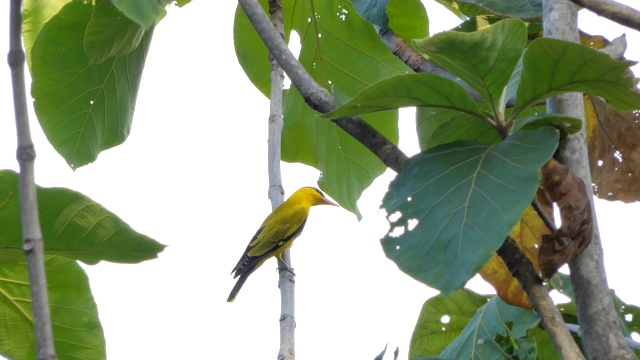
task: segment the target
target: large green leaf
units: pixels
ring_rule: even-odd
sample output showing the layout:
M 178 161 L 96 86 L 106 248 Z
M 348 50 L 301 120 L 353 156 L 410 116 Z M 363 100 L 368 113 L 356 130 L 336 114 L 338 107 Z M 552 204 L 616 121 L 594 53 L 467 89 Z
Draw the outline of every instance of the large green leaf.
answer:
M 621 111 L 629 111 L 640 109 L 640 93 L 634 91 L 634 78 L 625 71 L 635 62 L 614 60 L 606 54 L 585 46 L 555 39 L 542 38 L 535 40 L 530 44 L 523 57 L 523 67 L 520 84 L 517 91 L 516 112 L 529 105 L 534 104 L 548 97 L 567 92 L 581 92 L 596 95 L 605 99 L 610 106 Z
M 509 354 L 509 350 L 513 350 L 513 341 L 526 336 L 528 330 L 538 323 L 539 318 L 533 311 L 511 306 L 505 303 L 496 296 L 479 309 L 456 340 L 444 349 L 440 356 L 447 359 L 500 359 Z
M 169 1 L 163 0 L 164 1 L 152 0 L 109 0 L 116 8 L 129 18 L 144 27 L 149 28 L 153 27 L 160 18 L 165 15 L 164 3 Z
M 486 118 L 465 89 L 454 81 L 432 74 L 405 74 L 391 77 L 380 81 L 365 89 L 348 102 L 331 112 L 321 116 L 321 118 L 339 118 L 348 116 L 412 106 L 425 107 L 434 107 L 455 110 L 481 119 Z
M 66 5 L 42 28 L 32 48 L 32 93 L 36 115 L 48 139 L 56 150 L 61 154 L 73 169 L 93 162 L 101 151 L 118 145 L 125 141 L 130 131 L 137 93 L 147 52 L 150 44 L 152 32 L 148 31 L 140 42 L 140 45 L 128 54 L 109 58 L 98 64 L 92 64 L 85 51 L 84 43 L 87 27 L 94 14 L 94 6 L 89 3 L 75 1 Z M 101 7 L 96 7 L 95 11 L 100 11 Z
M 350 3 L 338 0 L 316 1 L 301 1 L 285 0 L 283 4 L 285 23 L 285 39 L 293 29 L 299 34 L 302 46 L 299 58 L 301 63 L 319 84 L 329 89 L 334 89 L 350 97 L 379 80 L 408 70 L 407 66 L 390 53 L 380 40 L 370 24 L 358 16 Z M 368 155 L 359 156 L 367 152 L 361 145 L 353 141 L 345 141 L 345 134 L 331 123 L 324 123 L 316 117 L 317 113 L 309 108 L 295 88 L 286 91 L 284 99 L 285 121 L 282 140 L 282 159 L 291 162 L 299 162 L 315 167 L 321 171 L 320 187 L 347 209 L 357 212 L 355 202 L 376 177 L 383 173 L 385 168 L 376 157 Z M 237 11 L 234 32 L 236 51 L 239 62 L 253 83 L 264 93 L 268 93 L 268 73 L 270 68 L 266 49 L 259 39 L 242 11 Z M 394 143 L 398 141 L 397 112 L 388 113 L 363 118 Z M 260 1 L 265 7 L 267 1 Z M 331 163 L 336 159 L 340 164 Z
M 22 31 L 27 63 L 30 69 L 31 67 L 31 49 L 40 31 L 46 22 L 52 18 L 66 4 L 73 0 L 49 0 L 45 1 L 39 0 L 25 0 L 23 7 L 23 18 Z
M 45 264 L 47 279 L 47 285 L 55 349 L 59 359 L 106 359 L 106 353 L 104 335 L 98 316 L 98 311 L 85 272 L 74 260 L 62 257 L 53 256 L 46 259 Z M 27 266 L 25 263 L 0 265 L 0 336 L 0 355 L 10 359 L 36 359 L 36 349 L 33 329 L 34 324 Z
M 39 212 L 46 254 L 62 255 L 74 259 L 80 260 L 88 264 L 94 264 L 102 260 L 123 263 L 135 263 L 155 258 L 163 250 L 165 246 L 146 236 L 136 232 L 117 216 L 82 194 L 63 188 L 37 188 Z M 21 222 L 20 218 L 18 176 L 15 172 L 8 170 L 0 171 L 0 244 L 0 263 L 16 263 L 24 260 L 24 254 L 22 249 Z
M 288 101 L 286 111 L 308 115 L 312 120 L 305 122 L 298 121 L 285 124 L 288 133 L 292 135 L 288 138 L 283 138 L 283 145 L 282 156 L 285 161 L 300 161 L 322 170 L 322 174 L 318 182 L 319 186 L 339 202 L 342 207 L 355 213 L 359 220 L 361 215 L 357 207 L 357 202 L 363 190 L 367 188 L 376 178 L 386 170 L 386 166 L 370 151 L 359 142 L 331 122 L 325 120 L 319 121 L 315 118 L 316 113 L 308 107 L 301 101 Z M 389 134 L 392 141 L 397 142 L 397 112 L 393 112 L 390 119 L 388 111 L 365 115 L 363 118 L 378 130 L 382 129 L 385 133 Z M 302 141 L 292 134 L 303 134 L 308 141 Z M 290 96 L 299 97 L 299 93 L 295 91 Z M 293 154 L 296 158 L 288 157 L 286 153 Z
M 453 292 L 448 296 L 440 294 L 427 300 L 423 305 L 411 339 L 409 354 L 410 359 L 433 356 L 437 356 L 459 335 L 481 306 L 485 305 L 489 298 L 475 293 L 467 289 L 461 289 Z
M 410 44 L 415 39 L 420 39 L 429 36 L 429 19 L 424 4 L 418 0 L 391 0 L 388 5 L 386 11 L 389 18 L 389 26 L 395 33 L 398 36 Z
M 448 32 L 437 34 L 429 38 L 414 41 L 416 45 L 434 60 L 474 88 L 487 103 L 497 105 L 526 45 L 527 35 L 526 25 L 519 19 L 506 19 L 486 28 L 472 33 Z
M 139 45 L 145 33 L 145 29 L 141 26 L 125 16 L 109 3 L 104 1 L 97 1 L 86 31 L 84 42 L 85 51 L 91 64 L 99 64 L 111 57 L 126 55 L 135 50 Z
M 448 293 L 460 288 L 487 262 L 493 253 L 502 243 L 533 198 L 539 183 L 539 169 L 552 155 L 557 145 L 558 132 L 550 126 L 531 131 L 520 131 L 495 146 L 474 142 L 461 141 L 434 147 L 415 156 L 406 161 L 403 170 L 391 183 L 382 205 L 386 209 L 390 223 L 390 231 L 381 241 L 386 255 L 397 264 L 400 269 L 417 280 Z
M 475 117 L 455 110 L 424 107 L 418 107 L 416 111 L 417 130 L 420 148 L 423 151 L 432 147 L 443 144 L 459 140 L 470 140 L 488 144 L 495 144 L 500 141 L 500 137 L 496 130 L 486 122 L 480 121 Z
M 360 16 L 364 19 L 371 23 L 380 27 L 384 27 L 388 26 L 389 19 L 386 12 L 387 5 L 389 4 L 389 0 L 351 0 L 353 7 Z

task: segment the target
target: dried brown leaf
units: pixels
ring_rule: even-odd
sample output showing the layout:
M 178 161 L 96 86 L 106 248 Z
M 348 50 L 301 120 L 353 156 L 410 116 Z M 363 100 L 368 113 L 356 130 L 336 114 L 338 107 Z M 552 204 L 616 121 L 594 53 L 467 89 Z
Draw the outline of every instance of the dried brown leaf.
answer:
M 614 201 L 632 202 L 640 201 L 640 149 L 637 145 L 640 141 L 640 115 L 639 111 L 620 113 L 607 106 L 605 102 L 597 97 L 585 96 L 585 114 L 587 121 L 586 130 L 587 136 L 589 157 L 594 193 L 599 198 Z
M 552 159 L 541 168 L 542 176 L 542 185 L 550 200 L 557 204 L 561 214 L 562 225 L 554 234 L 543 236 L 539 254 L 539 261 L 544 278 L 550 278 L 563 265 L 582 253 L 591 241 L 593 231 L 591 217 L 591 207 L 584 182 L 565 166 Z

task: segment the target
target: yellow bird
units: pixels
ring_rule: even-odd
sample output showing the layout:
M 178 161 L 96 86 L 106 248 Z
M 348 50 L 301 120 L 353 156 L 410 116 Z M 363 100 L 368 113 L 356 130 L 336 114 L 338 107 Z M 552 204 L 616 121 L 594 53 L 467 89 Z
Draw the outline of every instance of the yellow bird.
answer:
M 337 205 L 327 199 L 321 191 L 312 187 L 303 187 L 295 192 L 284 202 L 280 205 L 267 217 L 251 240 L 244 253 L 233 270 L 234 278 L 239 277 L 228 298 L 227 302 L 233 302 L 239 291 L 249 276 L 269 258 L 275 256 L 280 259 L 284 250 L 291 246 L 292 242 L 300 235 L 305 225 L 311 206 L 320 205 Z

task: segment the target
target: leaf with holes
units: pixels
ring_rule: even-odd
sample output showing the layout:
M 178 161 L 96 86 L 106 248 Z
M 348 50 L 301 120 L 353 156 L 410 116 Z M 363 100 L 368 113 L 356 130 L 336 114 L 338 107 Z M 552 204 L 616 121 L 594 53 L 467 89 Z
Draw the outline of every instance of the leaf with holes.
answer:
M 122 220 L 96 202 L 77 192 L 63 188 L 37 188 L 39 212 L 46 254 L 60 255 L 82 261 L 88 264 L 95 264 L 102 260 L 123 263 L 135 263 L 156 258 L 165 246 L 150 238 L 135 231 Z M 5 170 L 0 172 L 0 243 L 0 263 L 16 263 L 24 260 L 24 253 L 22 249 L 21 222 L 20 217 L 18 176 L 14 171 Z
M 88 25 L 95 11 L 100 11 L 102 7 L 95 7 L 90 3 L 86 3 L 74 1 L 66 5 L 41 28 L 31 50 L 32 92 L 37 117 L 48 140 L 73 169 L 90 163 L 96 160 L 100 152 L 123 143 L 130 132 L 136 99 L 147 52 L 150 44 L 152 31 L 147 31 L 136 48 L 127 54 L 108 58 L 99 64 L 92 64 L 85 52 L 85 38 Z M 133 37 L 127 37 L 127 41 L 138 41 Z M 121 41 L 119 47 L 125 47 Z
M 448 296 L 441 294 L 431 298 L 424 303 L 420 312 L 417 323 L 414 329 L 411 340 L 409 354 L 410 359 L 436 356 L 450 344 L 462 331 L 480 307 L 487 303 L 489 297 L 477 294 L 469 289 L 462 289 L 454 292 Z
M 103 332 L 98 315 L 97 307 L 92 294 L 87 276 L 82 268 L 74 260 L 63 257 L 46 257 L 45 266 L 54 343 L 58 359 L 94 359 L 98 360 L 106 358 L 106 346 Z M 34 323 L 27 265 L 23 263 L 0 265 L 0 324 L 0 355 L 12 359 L 36 359 L 36 345 L 33 331 Z
M 336 89 L 351 98 L 368 86 L 390 76 L 407 72 L 408 67 L 393 55 L 380 40 L 370 23 L 359 17 L 349 2 L 330 0 L 313 2 L 286 0 L 282 3 L 285 22 L 285 37 L 287 41 L 293 30 L 299 35 L 302 48 L 298 59 L 318 84 L 328 89 Z M 284 127 L 282 137 L 282 160 L 290 162 L 300 162 L 319 169 L 322 174 L 318 185 L 348 210 L 358 213 L 356 203 L 362 193 L 386 168 L 379 159 L 331 122 L 317 119 L 318 113 L 310 108 L 296 89 L 290 88 L 284 94 Z M 248 77 L 262 93 L 268 96 L 270 64 L 268 58 L 268 51 L 247 19 L 242 9 L 237 9 L 234 26 L 234 42 L 238 60 Z M 397 110 L 363 117 L 371 125 L 393 142 L 398 142 Z M 267 0 L 261 0 L 261 4 L 266 8 Z
M 381 241 L 386 255 L 397 264 L 400 269 L 417 280 L 447 293 L 462 287 L 489 259 L 521 217 L 536 192 L 539 182 L 539 169 L 553 154 L 558 142 L 558 132 L 550 126 L 531 131 L 520 131 L 495 146 L 466 141 L 455 142 L 435 147 L 421 153 L 406 161 L 403 171 L 395 178 L 383 200 L 382 206 L 387 212 L 390 223 L 390 230 Z

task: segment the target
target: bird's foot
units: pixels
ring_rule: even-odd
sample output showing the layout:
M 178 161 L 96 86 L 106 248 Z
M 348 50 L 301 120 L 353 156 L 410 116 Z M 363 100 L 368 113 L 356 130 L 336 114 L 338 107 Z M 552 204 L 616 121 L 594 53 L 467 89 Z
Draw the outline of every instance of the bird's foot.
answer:
M 283 261 L 279 259 L 278 260 L 278 266 L 277 270 L 280 271 L 286 271 L 295 276 L 295 273 L 293 268 Z

